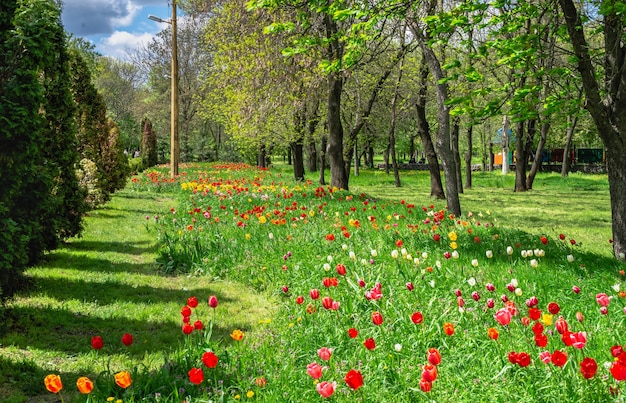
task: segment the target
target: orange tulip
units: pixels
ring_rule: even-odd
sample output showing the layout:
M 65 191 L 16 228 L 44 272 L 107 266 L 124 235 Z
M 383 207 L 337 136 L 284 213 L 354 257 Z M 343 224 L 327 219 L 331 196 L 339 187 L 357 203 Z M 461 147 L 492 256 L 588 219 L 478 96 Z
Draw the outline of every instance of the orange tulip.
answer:
M 45 377 L 44 382 L 46 389 L 52 393 L 57 393 L 61 391 L 63 387 L 60 376 L 54 374 L 50 374 Z
M 125 371 L 121 371 L 123 372 L 116 373 L 114 376 L 116 384 L 122 388 L 126 389 L 127 388 L 132 384 L 132 381 L 129 373 Z
M 446 335 L 451 336 L 454 334 L 454 326 L 452 323 L 446 322 L 443 326 L 444 332 Z
M 84 394 L 88 394 L 92 392 L 94 387 L 93 383 L 89 378 L 85 377 L 79 377 L 77 381 L 77 387 L 80 393 Z
M 244 335 L 244 334 L 241 330 L 237 329 L 236 329 L 231 333 L 231 337 L 236 341 L 239 341 L 243 339 Z

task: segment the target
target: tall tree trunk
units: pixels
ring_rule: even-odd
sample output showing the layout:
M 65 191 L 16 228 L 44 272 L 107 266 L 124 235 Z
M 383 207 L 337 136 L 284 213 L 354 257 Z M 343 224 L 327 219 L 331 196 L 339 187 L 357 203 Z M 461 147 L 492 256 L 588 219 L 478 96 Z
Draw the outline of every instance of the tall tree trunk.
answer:
M 566 133 L 566 141 L 565 141 L 563 158 L 561 174 L 562 177 L 567 177 L 570 169 L 570 159 L 572 138 L 574 133 L 578 118 L 578 115 L 572 116 L 568 114 L 568 125 Z
M 390 153 L 390 144 L 388 143 L 386 148 L 385 148 L 383 157 L 385 170 L 385 174 L 388 175 L 389 173 L 389 169 L 390 165 L 389 161 Z
M 459 149 L 459 134 L 460 132 L 459 119 L 455 117 L 451 132 L 450 140 L 451 142 L 451 148 L 454 159 L 456 166 L 456 176 L 457 188 L 459 193 L 463 193 L 462 181 L 461 172 L 461 161 Z
M 503 175 L 509 174 L 510 170 L 510 163 L 508 154 L 509 152 L 509 138 L 508 133 L 510 126 L 510 122 L 508 116 L 504 116 L 502 126 L 502 165 L 501 170 Z
M 389 135 L 389 147 L 392 161 L 394 177 L 394 182 L 396 187 L 401 187 L 400 177 L 396 155 L 395 140 L 395 129 L 397 113 L 396 107 L 400 83 L 401 83 L 404 60 L 404 57 L 400 61 L 398 71 L 398 76 L 395 85 L 390 107 L 391 111 Z M 403 31 L 402 38 L 407 34 Z
M 348 190 L 348 175 L 345 169 L 343 154 L 343 140 L 344 134 L 341 119 L 341 100 L 343 84 L 343 78 L 339 72 L 332 72 L 328 74 L 328 85 L 327 89 L 328 95 L 327 111 L 328 129 L 328 142 L 326 152 L 328 156 L 331 175 L 331 186 L 343 189 Z M 326 54 L 329 60 L 340 60 L 343 56 L 343 46 L 336 37 L 338 32 L 337 22 L 329 15 L 325 15 L 324 22 L 328 44 Z
M 432 49 L 428 45 L 427 41 L 420 32 L 416 32 L 418 37 L 423 56 L 426 60 L 433 77 L 436 89 L 437 103 L 437 111 L 438 129 L 435 143 L 438 155 L 441 157 L 445 179 L 446 197 L 448 211 L 455 216 L 461 216 L 461 209 L 457 184 L 456 164 L 454 158 L 450 145 L 450 109 L 447 103 L 449 99 L 448 91 L 448 87 L 444 79 L 446 78 L 443 71 L 439 60 Z
M 441 177 L 441 172 L 438 159 L 430 133 L 430 127 L 426 117 L 426 108 L 427 80 L 429 73 L 427 65 L 423 64 L 420 70 L 420 85 L 418 93 L 418 100 L 416 104 L 416 113 L 418 134 L 422 142 L 430 173 L 430 180 L 431 196 L 440 199 L 445 199 L 445 195 Z
M 465 188 L 470 189 L 472 186 L 472 146 L 473 141 L 472 137 L 473 133 L 473 126 L 470 124 L 467 129 L 467 150 L 465 154 L 465 165 L 466 163 L 465 172 Z
M 546 142 L 548 131 L 549 133 L 550 125 L 547 121 L 543 122 L 541 126 L 540 137 L 537 148 L 534 155 L 534 159 L 527 179 L 527 189 L 532 189 L 533 183 L 536 175 L 538 171 L 541 167 L 543 160 L 543 150 Z
M 623 29 L 622 16 L 617 14 L 616 9 L 611 10 L 609 14 L 605 15 L 603 24 L 605 49 L 604 71 L 606 75 L 605 84 L 605 98 L 602 98 L 600 88 L 585 36 L 582 21 L 572 0 L 559 0 L 569 35 L 576 57 L 578 70 L 581 76 L 587 100 L 586 107 L 593 119 L 605 148 L 612 214 L 613 250 L 618 260 L 625 260 L 626 256 L 626 120 L 622 117 L 626 116 L 626 84 L 625 51 L 623 41 Z
M 374 149 L 370 144 L 367 149 L 368 166 L 371 168 L 375 167 L 374 166 Z
M 308 154 L 307 167 L 309 171 L 309 172 L 313 172 L 317 171 L 317 152 L 316 145 L 314 141 L 310 141 L 308 145 Z

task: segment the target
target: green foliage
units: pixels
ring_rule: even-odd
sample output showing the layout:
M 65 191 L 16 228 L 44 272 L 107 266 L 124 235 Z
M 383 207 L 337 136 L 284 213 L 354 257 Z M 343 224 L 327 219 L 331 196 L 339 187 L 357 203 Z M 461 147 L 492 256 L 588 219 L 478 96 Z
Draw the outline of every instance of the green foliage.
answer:
M 82 214 L 87 210 L 73 169 L 77 159 L 73 101 L 70 94 L 65 35 L 60 20 L 60 11 L 54 2 L 39 0 L 3 5 L 0 19 L 3 26 L 0 71 L 0 169 L 2 173 L 0 180 L 0 220 L 2 253 L 0 257 L 0 287 L 3 291 L 3 298 L 9 297 L 23 286 L 20 275 L 25 266 L 36 263 L 46 250 L 54 249 L 62 239 L 80 234 Z
M 96 208 L 97 206 L 102 204 L 106 201 L 102 190 L 98 183 L 98 169 L 95 163 L 88 159 L 85 158 L 80 161 L 80 167 L 76 172 L 79 182 L 81 188 L 86 190 L 87 194 L 85 200 L 91 209 Z

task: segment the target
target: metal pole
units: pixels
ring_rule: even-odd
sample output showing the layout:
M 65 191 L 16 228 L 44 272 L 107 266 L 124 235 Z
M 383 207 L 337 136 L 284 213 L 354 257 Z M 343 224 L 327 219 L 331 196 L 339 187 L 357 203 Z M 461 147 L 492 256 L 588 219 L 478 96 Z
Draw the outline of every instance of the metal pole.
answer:
M 178 127 L 179 112 L 178 103 L 178 65 L 177 42 L 177 33 L 176 0 L 172 0 L 172 16 L 171 20 L 172 38 L 171 73 L 171 177 L 173 178 L 179 175 L 179 171 L 178 167 L 179 163 L 180 151 Z

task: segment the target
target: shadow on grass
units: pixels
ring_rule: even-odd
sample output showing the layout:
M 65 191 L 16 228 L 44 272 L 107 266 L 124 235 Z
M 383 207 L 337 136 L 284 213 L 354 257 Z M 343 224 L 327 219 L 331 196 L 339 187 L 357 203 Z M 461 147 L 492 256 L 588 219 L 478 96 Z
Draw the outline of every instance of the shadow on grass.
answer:
M 41 277 L 36 279 L 34 288 L 22 297 L 34 297 L 40 294 L 47 297 L 54 298 L 60 301 L 77 300 L 100 305 L 109 305 L 123 303 L 129 303 L 148 304 L 156 302 L 163 303 L 169 302 L 180 303 L 181 307 L 186 303 L 187 299 L 195 293 L 202 304 L 207 302 L 202 300 L 210 295 L 215 295 L 222 304 L 236 301 L 220 292 L 217 285 L 207 288 L 177 289 L 161 288 L 153 286 L 135 285 L 107 280 L 102 282 L 96 277 L 93 281 L 83 280 L 71 280 L 64 278 Z
M 62 251 L 64 249 L 71 253 L 66 253 L 65 259 L 75 251 L 96 252 L 103 252 L 101 253 L 112 252 L 133 255 L 141 255 L 145 253 L 156 253 L 157 249 L 157 245 L 148 241 L 134 241 L 130 242 L 114 241 L 93 241 L 82 240 L 75 242 L 64 243 Z
M 62 309 L 17 307 L 9 309 L 5 312 L 5 323 L 10 325 L 11 331 L 3 336 L 3 344 L 9 344 L 22 350 L 37 350 L 60 352 L 73 355 L 95 354 L 100 357 L 121 354 L 125 354 L 132 358 L 141 359 L 145 354 L 167 351 L 181 344 L 185 336 L 181 331 L 182 321 L 163 321 L 133 320 L 122 317 L 103 318 L 83 315 Z M 212 340 L 228 340 L 232 327 L 226 328 L 214 323 Z M 91 346 L 91 337 L 99 335 L 103 338 L 104 347 L 96 352 Z M 121 342 L 121 338 L 124 333 L 131 333 L 134 338 L 133 345 L 126 347 Z M 211 317 L 201 318 L 192 318 L 192 320 L 201 320 L 207 325 Z

